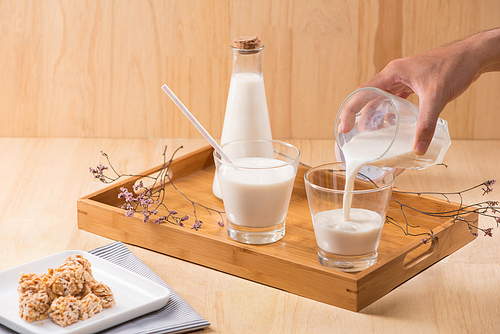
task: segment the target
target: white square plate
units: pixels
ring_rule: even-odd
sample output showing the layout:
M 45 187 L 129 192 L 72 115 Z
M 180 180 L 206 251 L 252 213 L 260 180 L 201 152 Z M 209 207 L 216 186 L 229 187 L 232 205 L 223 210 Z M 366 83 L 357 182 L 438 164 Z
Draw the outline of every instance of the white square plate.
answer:
M 90 333 L 97 332 L 161 308 L 167 304 L 170 294 L 169 290 L 145 278 L 119 266 L 88 253 L 81 251 L 69 250 L 13 268 L 0 273 L 0 323 L 22 334 L 67 334 Z M 114 295 L 116 303 L 112 308 L 105 309 L 100 313 L 89 319 L 77 322 L 66 327 L 61 327 L 52 322 L 50 318 L 44 320 L 29 323 L 20 318 L 18 311 L 19 296 L 17 290 L 19 276 L 20 272 L 29 273 L 46 273 L 49 268 L 58 268 L 66 257 L 77 254 L 82 255 L 91 262 L 93 275 L 96 280 L 102 282 L 110 287 Z

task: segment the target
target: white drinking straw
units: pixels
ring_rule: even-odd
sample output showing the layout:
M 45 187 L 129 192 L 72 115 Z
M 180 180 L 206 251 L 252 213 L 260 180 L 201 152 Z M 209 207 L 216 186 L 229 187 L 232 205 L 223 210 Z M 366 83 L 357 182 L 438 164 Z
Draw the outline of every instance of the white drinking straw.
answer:
M 219 154 L 226 162 L 233 164 L 233 162 L 222 149 L 212 137 L 204 128 L 199 122 L 183 104 L 165 83 L 162 87 L 164 91 L 184 114 L 192 123 L 196 128 L 204 137 Z

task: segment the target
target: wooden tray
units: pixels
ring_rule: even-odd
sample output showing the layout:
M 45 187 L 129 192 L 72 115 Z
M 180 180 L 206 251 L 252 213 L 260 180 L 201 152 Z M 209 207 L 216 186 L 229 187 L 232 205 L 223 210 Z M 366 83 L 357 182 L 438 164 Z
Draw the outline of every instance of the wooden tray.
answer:
M 117 199 L 121 187 L 126 187 L 130 190 L 139 177 L 131 177 L 78 200 L 78 228 L 116 240 L 146 248 L 280 289 L 305 297 L 357 312 L 374 302 L 404 282 L 441 259 L 459 249 L 474 239 L 465 222 L 453 222 L 448 218 L 429 217 L 410 210 L 405 211 L 410 224 L 419 226 L 411 229 L 412 234 L 433 231 L 436 239 L 426 245 L 422 243 L 422 237 L 407 237 L 398 226 L 385 224 L 380 244 L 378 262 L 369 268 L 357 273 L 346 273 L 323 267 L 318 263 L 316 243 L 309 209 L 305 192 L 303 176 L 307 168 L 300 165 L 286 221 L 286 235 L 281 241 L 268 245 L 245 245 L 229 239 L 226 229 L 218 226 L 219 216 L 198 208 L 198 219 L 204 222 L 203 227 L 197 231 L 191 228 L 195 218 L 190 218 L 183 227 L 167 223 L 159 225 L 151 222 L 144 224 L 142 215 L 138 214 L 128 219 L 121 208 L 124 199 Z M 190 199 L 223 212 L 223 203 L 214 196 L 211 190 L 214 171 L 214 165 L 211 147 L 205 147 L 174 160 L 170 169 L 172 179 L 177 188 L 187 195 Z M 456 210 L 459 205 L 434 198 L 409 194 L 394 193 L 393 197 L 401 202 L 426 211 L 443 211 Z M 169 208 L 193 216 L 192 205 L 168 184 L 166 197 Z M 392 201 L 387 215 L 403 223 L 405 222 L 398 204 Z M 150 175 L 161 170 L 160 165 L 140 174 Z M 467 219 L 477 224 L 477 214 L 471 214 Z

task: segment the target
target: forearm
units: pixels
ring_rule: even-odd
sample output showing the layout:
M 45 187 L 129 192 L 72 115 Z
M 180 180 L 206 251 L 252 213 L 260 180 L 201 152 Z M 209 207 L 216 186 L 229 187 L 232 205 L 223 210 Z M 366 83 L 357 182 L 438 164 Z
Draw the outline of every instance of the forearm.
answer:
M 467 48 L 471 52 L 471 56 L 478 62 L 478 75 L 488 72 L 500 71 L 500 28 L 495 29 L 479 33 L 465 40 Z

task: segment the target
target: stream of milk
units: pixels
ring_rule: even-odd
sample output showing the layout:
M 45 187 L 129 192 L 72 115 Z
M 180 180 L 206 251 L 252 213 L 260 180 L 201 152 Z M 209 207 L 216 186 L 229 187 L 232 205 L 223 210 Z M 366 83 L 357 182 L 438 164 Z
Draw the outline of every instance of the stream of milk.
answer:
M 414 126 L 400 126 L 399 131 L 403 131 L 406 135 L 402 137 L 391 145 L 395 131 L 395 126 L 391 126 L 374 131 L 363 132 L 342 146 L 346 164 L 346 177 L 345 190 L 343 202 L 343 217 L 345 222 L 349 221 L 349 216 L 352 203 L 352 193 L 356 177 L 361 168 L 368 164 L 380 164 L 384 165 L 389 161 L 393 162 L 397 159 L 404 159 L 406 155 L 412 152 L 415 130 Z M 386 149 L 390 146 L 389 150 L 386 153 Z M 377 160 L 383 155 L 383 159 Z

